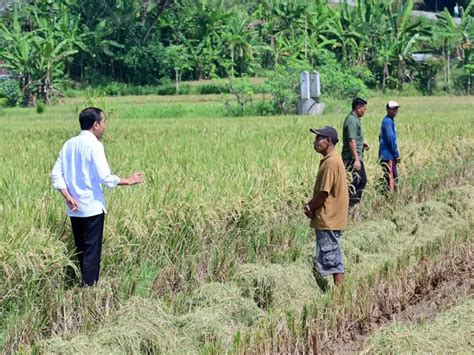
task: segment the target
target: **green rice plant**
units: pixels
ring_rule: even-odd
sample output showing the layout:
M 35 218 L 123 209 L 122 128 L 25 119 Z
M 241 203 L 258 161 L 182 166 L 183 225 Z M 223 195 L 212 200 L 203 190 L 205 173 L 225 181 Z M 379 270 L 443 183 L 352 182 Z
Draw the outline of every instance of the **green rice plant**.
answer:
M 63 142 L 78 133 L 77 113 L 86 104 L 81 97 L 50 106 L 39 118 L 34 109 L 10 108 L 0 120 L 0 345 L 8 351 L 81 352 L 88 340 L 98 352 L 190 352 L 197 349 L 220 351 L 251 349 L 261 340 L 261 351 L 270 350 L 270 339 L 283 350 L 312 348 L 316 320 L 336 303 L 343 306 L 317 327 L 318 334 L 346 331 L 355 318 L 363 327 L 375 299 L 363 293 L 389 281 L 418 261 L 440 254 L 438 241 L 472 229 L 472 176 L 473 158 L 470 98 L 400 98 L 402 108 L 397 124 L 402 159 L 399 193 L 388 198 L 379 195 L 374 184 L 381 173 L 375 148 L 365 155 L 369 182 L 361 209 L 362 221 L 351 221 L 343 239 L 347 271 L 347 290 L 341 295 L 332 290 L 324 296 L 318 289 L 311 274 L 310 260 L 314 252 L 314 237 L 301 211 L 302 203 L 310 197 L 319 159 L 314 152 L 308 128 L 330 124 L 340 129 L 345 112 L 334 111 L 320 117 L 277 116 L 258 119 L 247 117 L 228 120 L 220 109 L 219 98 L 210 95 L 171 97 L 107 97 L 107 111 L 114 111 L 103 140 L 112 171 L 122 176 L 136 170 L 145 171 L 146 183 L 135 188 L 105 192 L 108 205 L 100 284 L 90 290 L 78 289 L 73 243 L 61 196 L 52 190 L 48 175 Z M 363 124 L 367 140 L 376 146 L 385 98 L 372 99 Z M 200 291 L 208 303 L 201 306 Z M 398 281 L 408 289 L 410 282 Z M 145 334 L 148 325 L 153 328 L 149 335 Z M 226 302 L 211 297 L 213 292 Z

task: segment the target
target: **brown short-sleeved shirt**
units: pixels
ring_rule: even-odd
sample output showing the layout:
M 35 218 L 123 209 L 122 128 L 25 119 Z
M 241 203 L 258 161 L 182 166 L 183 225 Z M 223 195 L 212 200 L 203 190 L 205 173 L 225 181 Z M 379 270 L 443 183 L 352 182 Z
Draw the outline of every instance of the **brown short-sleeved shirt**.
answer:
M 324 203 L 315 211 L 315 217 L 311 220 L 310 227 L 321 230 L 345 230 L 347 223 L 348 207 L 349 203 L 348 188 L 345 169 L 340 155 L 334 150 L 321 160 L 318 173 L 315 184 L 313 198 L 320 191 L 328 192 L 328 196 Z

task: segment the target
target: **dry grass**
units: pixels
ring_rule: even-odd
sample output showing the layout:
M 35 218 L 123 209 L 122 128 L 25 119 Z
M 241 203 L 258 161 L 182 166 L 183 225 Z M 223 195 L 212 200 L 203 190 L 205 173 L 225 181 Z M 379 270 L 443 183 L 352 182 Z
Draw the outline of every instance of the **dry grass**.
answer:
M 439 353 L 472 354 L 474 351 L 474 326 L 472 321 L 474 316 L 474 301 L 471 297 L 460 304 L 445 312 L 438 315 L 435 319 L 428 321 L 416 323 L 408 322 L 395 325 L 385 328 L 370 337 L 362 353 L 379 353 L 383 352 L 396 353 Z

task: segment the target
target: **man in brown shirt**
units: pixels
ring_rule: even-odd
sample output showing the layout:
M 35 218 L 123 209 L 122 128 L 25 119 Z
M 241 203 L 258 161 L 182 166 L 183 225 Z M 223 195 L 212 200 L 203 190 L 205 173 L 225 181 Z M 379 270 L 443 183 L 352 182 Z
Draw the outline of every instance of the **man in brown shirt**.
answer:
M 332 127 L 326 126 L 320 129 L 309 129 L 316 135 L 313 148 L 324 157 L 321 160 L 314 188 L 313 197 L 305 206 L 305 215 L 311 219 L 310 226 L 316 230 L 316 254 L 314 260 L 314 270 L 317 283 L 325 292 L 327 288 L 327 281 L 321 278 L 333 274 L 334 283 L 341 286 L 344 281 L 344 268 L 341 250 L 340 240 L 342 236 L 342 232 L 346 227 L 349 202 L 348 188 L 345 169 L 341 156 L 335 150 L 335 145 L 338 141 L 337 131 Z

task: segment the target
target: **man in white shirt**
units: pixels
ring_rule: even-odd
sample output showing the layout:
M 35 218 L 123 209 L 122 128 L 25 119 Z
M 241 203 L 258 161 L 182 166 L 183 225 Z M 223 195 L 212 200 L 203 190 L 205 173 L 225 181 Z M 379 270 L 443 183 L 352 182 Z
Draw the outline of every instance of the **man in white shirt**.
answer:
M 51 172 L 52 186 L 61 193 L 65 200 L 67 209 L 67 213 L 70 218 L 82 276 L 82 283 L 86 286 L 91 286 L 98 281 L 99 277 L 101 251 L 105 213 L 107 213 L 102 184 L 112 189 L 118 185 L 135 185 L 143 182 L 143 173 L 135 173 L 127 178 L 121 178 L 112 174 L 106 159 L 103 144 L 99 141 L 105 129 L 105 117 L 103 111 L 98 108 L 91 107 L 83 110 L 79 116 L 81 131 L 79 135 L 69 140 L 65 143 Z

